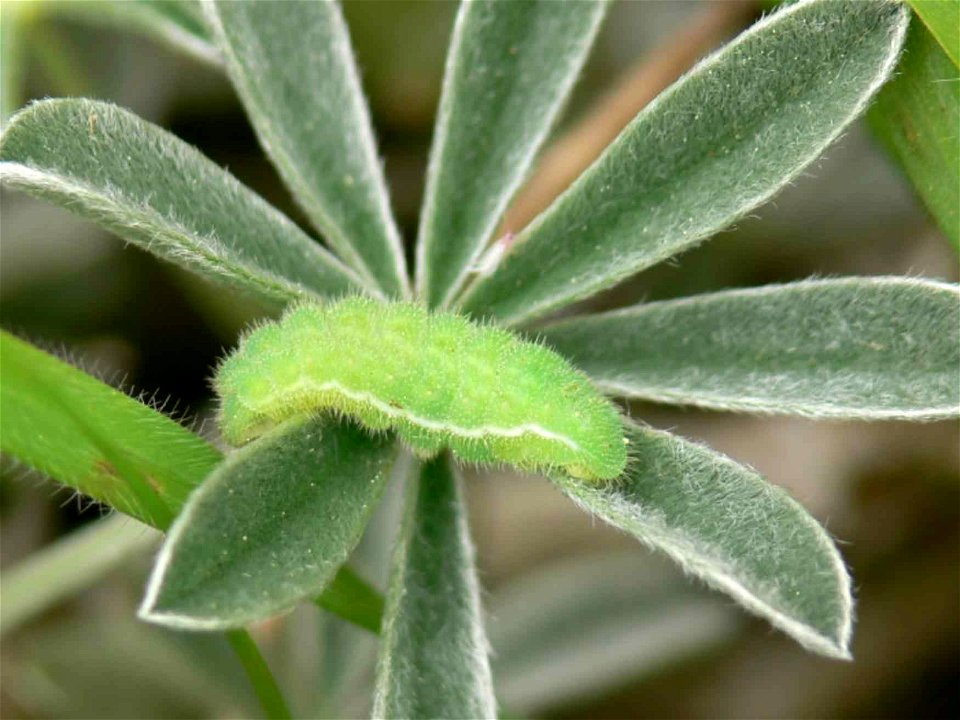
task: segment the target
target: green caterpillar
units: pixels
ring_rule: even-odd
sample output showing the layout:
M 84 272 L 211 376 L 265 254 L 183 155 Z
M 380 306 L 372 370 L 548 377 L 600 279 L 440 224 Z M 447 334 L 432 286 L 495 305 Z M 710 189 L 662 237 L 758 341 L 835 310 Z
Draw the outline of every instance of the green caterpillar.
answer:
M 220 428 L 228 443 L 242 445 L 287 418 L 328 410 L 349 415 L 373 430 L 393 429 L 417 454 L 427 458 L 446 446 L 464 460 L 479 463 L 510 463 L 528 471 L 560 468 L 581 479 L 603 480 L 618 477 L 626 464 L 626 446 L 619 411 L 593 388 L 587 378 L 553 351 L 497 328 L 479 325 L 455 314 L 431 314 L 417 304 L 396 302 L 384 303 L 357 296 L 329 304 L 295 306 L 278 321 L 253 329 L 219 367 L 214 383 L 221 399 Z

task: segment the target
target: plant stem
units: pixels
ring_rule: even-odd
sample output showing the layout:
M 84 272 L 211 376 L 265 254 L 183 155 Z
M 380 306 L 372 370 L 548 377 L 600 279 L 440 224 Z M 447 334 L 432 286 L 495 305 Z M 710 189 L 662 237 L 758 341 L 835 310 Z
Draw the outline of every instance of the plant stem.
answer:
M 292 715 L 279 687 L 258 647 L 248 632 L 241 629 L 226 632 L 226 636 L 242 664 L 257 696 L 269 720 L 290 720 Z

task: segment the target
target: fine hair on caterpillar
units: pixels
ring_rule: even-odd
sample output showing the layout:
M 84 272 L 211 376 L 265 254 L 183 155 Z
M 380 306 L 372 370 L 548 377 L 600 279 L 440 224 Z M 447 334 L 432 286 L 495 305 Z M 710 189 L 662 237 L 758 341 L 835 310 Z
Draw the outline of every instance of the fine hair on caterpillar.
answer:
M 383 302 L 357 296 L 325 304 L 302 304 L 290 308 L 279 321 L 264 323 L 249 332 L 218 368 L 214 383 L 221 400 L 219 420 L 224 438 L 233 445 L 244 444 L 290 418 L 324 412 L 347 416 L 374 431 L 391 430 L 420 457 L 430 457 L 446 447 L 464 461 L 480 464 L 506 464 L 533 471 L 559 469 L 584 480 L 609 480 L 620 476 L 628 457 L 619 410 L 593 387 L 588 379 L 559 355 L 543 345 L 526 341 L 503 329 L 476 323 L 452 313 L 431 313 L 417 303 Z

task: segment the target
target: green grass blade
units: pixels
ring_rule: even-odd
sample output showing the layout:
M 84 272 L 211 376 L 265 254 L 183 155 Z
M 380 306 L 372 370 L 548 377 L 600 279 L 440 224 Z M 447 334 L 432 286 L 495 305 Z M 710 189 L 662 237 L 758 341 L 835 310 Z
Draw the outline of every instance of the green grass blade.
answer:
M 840 418 L 936 420 L 960 415 L 960 288 L 955 285 L 903 278 L 852 278 L 801 282 L 785 285 L 725 292 L 648 304 L 603 314 L 569 319 L 548 326 L 541 331 L 547 343 L 569 358 L 604 391 L 612 395 L 725 410 Z
M 53 202 L 94 221 L 136 245 L 210 279 L 221 280 L 274 301 L 281 302 L 324 295 L 339 295 L 359 289 L 354 275 L 304 233 L 296 225 L 193 148 L 167 132 L 115 106 L 101 102 L 71 99 L 39 101 L 11 118 L 0 141 L 0 176 L 7 184 Z
M 164 531 L 194 488 L 223 460 L 219 452 L 206 442 L 167 417 L 73 367 L 0 330 L 0 448 L 5 453 L 94 499 Z M 329 596 L 326 592 L 315 601 L 319 606 L 371 631 L 379 627 L 382 598 L 344 565 L 330 584 Z M 84 556 L 88 543 L 66 543 L 56 557 L 80 565 L 89 561 Z M 91 571 L 85 576 L 88 584 L 98 579 Z M 99 565 L 102 572 L 110 568 L 105 561 Z M 4 588 L 13 588 L 6 577 Z
M 197 483 L 217 465 L 221 455 L 211 446 L 174 421 L 59 360 L 4 332 L 0 338 L 0 446 L 5 453 L 81 492 L 157 528 L 164 529 Z
M 533 161 L 580 72 L 607 6 L 602 2 L 502 2 L 484 0 L 461 4 L 449 52 L 439 113 L 435 131 L 417 250 L 418 292 L 431 307 L 445 305 L 473 267 Z
M 894 79 L 882 90 L 868 115 L 869 124 L 884 145 L 904 170 L 923 202 L 956 249 L 960 250 L 960 129 L 960 72 L 922 24 L 914 20 L 911 24 L 903 56 Z
M 522 233 L 491 275 L 477 280 L 461 303 L 467 311 L 518 324 L 597 292 L 645 268 L 674 255 L 721 230 L 765 202 L 817 158 L 860 113 L 889 74 L 899 54 L 908 16 L 897 3 L 822 0 L 810 0 L 790 5 L 770 15 L 694 69 L 642 111 L 576 183 Z
M 766 619 L 812 651 L 836 658 L 849 658 L 849 642 L 852 626 L 852 602 L 850 579 L 839 554 L 827 533 L 800 505 L 752 471 L 711 450 L 662 432 L 625 422 L 625 429 L 634 459 L 620 480 L 601 486 L 566 477 L 554 477 L 555 482 L 580 506 L 672 558 L 687 572 L 732 597 L 746 609 Z
M 253 1 L 205 3 L 207 17 L 225 57 L 228 71 L 262 144 L 283 179 L 316 228 L 347 263 L 390 296 L 408 295 L 408 283 L 402 244 L 392 213 L 369 117 L 347 31 L 338 5 L 332 2 L 277 2 Z
M 950 58 L 956 68 L 960 65 L 960 0 L 908 0 L 910 6 Z
M 383 638 L 378 666 L 373 716 L 377 718 L 492 718 L 496 713 L 486 641 L 481 618 L 478 584 L 473 563 L 473 551 L 456 473 L 443 455 L 423 467 L 418 480 L 410 484 L 405 517 L 396 551 L 383 628 Z
M 358 542 L 396 458 L 396 444 L 386 438 L 376 440 L 352 425 L 339 425 L 326 418 L 290 421 L 230 455 L 194 493 L 172 526 L 159 555 L 139 614 L 143 619 L 172 627 L 199 630 L 236 628 L 290 609 L 301 600 L 322 592 Z
M 159 534 L 152 529 L 130 518 L 118 514 L 99 520 L 68 535 L 17 564 L 4 570 L 0 579 L 0 636 L 15 629 L 32 618 L 84 588 L 128 558 L 144 552 L 159 541 Z

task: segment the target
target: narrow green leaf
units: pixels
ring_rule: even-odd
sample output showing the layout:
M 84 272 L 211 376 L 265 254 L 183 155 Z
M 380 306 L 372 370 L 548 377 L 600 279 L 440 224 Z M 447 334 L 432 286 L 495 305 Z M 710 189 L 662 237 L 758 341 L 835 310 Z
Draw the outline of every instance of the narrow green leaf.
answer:
M 490 638 L 493 649 L 493 666 L 498 697 L 512 712 L 535 717 L 608 692 L 678 662 L 714 648 L 731 637 L 740 625 L 740 616 L 729 604 L 689 587 L 678 573 L 653 562 L 651 557 L 635 549 L 628 552 L 592 553 L 555 562 L 515 580 L 495 593 L 490 604 Z
M 126 2 L 115 3 L 123 7 L 124 11 L 144 16 L 143 28 L 169 43 L 185 50 L 199 58 L 212 63 L 220 63 L 222 59 L 203 20 L 203 13 L 197 0 L 138 0 L 134 3 Z
M 199 60 L 214 65 L 220 64 L 222 59 L 205 26 L 199 3 L 194 0 L 99 0 L 95 2 L 77 2 L 73 0 L 44 0 L 40 2 L 21 2 L 12 4 L 24 6 L 24 14 L 30 13 L 32 23 L 45 24 L 61 19 L 98 26 L 107 26 L 117 30 L 130 30 L 156 39 Z M 43 32 L 38 26 L 36 32 Z
M 960 117 L 960 76 L 958 70 L 922 24 L 914 21 L 911 25 L 898 73 L 879 95 L 868 116 L 871 127 L 905 172 L 922 200 L 956 249 L 960 250 Z
M 172 526 L 155 565 L 140 612 L 143 619 L 172 627 L 200 630 L 234 628 L 288 610 L 304 598 L 322 592 L 353 550 L 379 497 L 396 457 L 396 444 L 386 439 L 375 440 L 354 426 L 335 424 L 328 419 L 293 420 L 231 454 L 194 493 Z
M 579 74 L 606 9 L 605 2 L 502 2 L 483 0 L 461 4 L 449 50 L 442 97 L 435 131 L 418 242 L 418 292 L 431 307 L 446 305 L 474 265 L 529 168 Z
M 96 500 L 164 531 L 194 489 L 223 459 L 217 450 L 171 419 L 65 363 L 0 330 L 0 448 L 3 452 Z M 377 593 L 343 565 L 316 604 L 351 622 L 374 631 L 379 627 L 382 601 Z M 98 579 L 84 554 L 100 535 L 83 542 L 65 544 L 56 556 L 58 565 L 72 562 L 78 566 L 87 566 L 86 585 Z M 63 574 L 58 578 L 77 590 L 79 578 Z M 98 566 L 102 572 L 109 568 L 107 552 Z M 50 586 L 46 592 L 63 594 L 69 592 Z M 124 555 L 117 553 L 112 556 L 118 563 Z
M 960 286 L 903 278 L 852 278 L 814 281 L 726 292 L 642 305 L 608 313 L 560 321 L 543 329 L 543 338 L 588 374 L 601 389 L 613 395 L 718 409 L 842 418 L 932 420 L 960 415 Z
M 790 5 L 764 19 L 698 66 L 641 112 L 585 174 L 521 234 L 496 270 L 475 282 L 462 304 L 469 313 L 491 315 L 511 324 L 520 323 L 592 294 L 685 249 L 732 224 L 772 196 L 813 161 L 857 117 L 896 64 L 908 17 L 901 6 L 888 2 L 811 0 Z
M 0 446 L 4 452 L 71 487 L 145 523 L 164 529 L 196 484 L 220 462 L 220 455 L 213 447 L 177 423 L 137 401 L 3 331 L 0 338 Z
M 784 492 L 748 469 L 711 450 L 669 434 L 626 422 L 625 428 L 633 459 L 621 480 L 602 486 L 567 477 L 554 477 L 555 482 L 580 506 L 652 547 L 663 551 L 683 568 L 767 620 L 812 651 L 838 658 L 850 658 L 848 647 L 852 626 L 852 603 L 850 579 L 839 554 L 825 530 Z
M 360 286 L 354 275 L 280 213 L 207 158 L 172 135 L 115 106 L 90 100 L 49 100 L 33 104 L 10 120 L 0 142 L 0 176 L 6 183 L 63 206 L 95 222 L 155 254 L 209 278 L 222 280 L 275 301 L 287 301 L 324 295 L 341 295 Z
M 950 58 L 955 66 L 960 66 L 960 0 L 908 0 L 911 7 Z
M 198 437 L 161 414 L 11 336 L 0 331 L 0 445 L 3 451 L 75 488 L 162 529 L 166 527 L 188 491 L 219 459 L 219 453 Z M 86 531 L 30 560 L 7 575 L 0 590 L 0 598 L 4 603 L 2 629 L 11 627 L 47 605 L 81 588 L 143 545 L 142 537 L 128 537 L 131 530 L 154 540 L 149 530 L 132 521 L 124 532 L 113 523 L 106 526 L 109 538 L 101 528 Z M 271 686 L 275 692 L 263 703 L 268 707 L 284 703 L 265 664 L 252 640 L 242 631 L 233 640 L 246 643 L 243 664 L 258 663 L 254 689 L 262 699 Z
M 23 103 L 23 83 L 25 72 L 26 48 L 22 45 L 23 25 L 28 24 L 22 19 L 23 9 L 8 2 L 0 8 L 0 127 L 5 126 L 7 119 Z
M 316 228 L 348 264 L 389 295 L 408 295 L 408 284 L 402 243 L 390 209 L 388 194 L 376 150 L 371 123 L 345 25 L 338 5 L 332 2 L 276 2 L 253 0 L 246 2 L 207 2 L 203 7 L 225 57 L 229 73 L 264 148 L 277 167 L 283 179 Z
M 379 633 L 381 620 L 383 613 L 383 598 L 351 569 L 344 564 L 315 602 L 318 606 L 343 618 L 375 634 Z
M 176 49 L 182 50 L 196 58 L 213 65 L 219 65 L 223 60 L 205 25 L 199 3 L 193 0 L 115 0 L 108 3 L 68 2 L 56 4 L 54 12 L 58 14 L 67 13 L 74 18 L 90 21 L 107 22 L 122 28 L 128 27 L 136 31 L 152 36 Z
M 486 641 L 481 618 L 478 584 L 473 563 L 473 551 L 456 473 L 443 455 L 422 467 L 419 480 L 410 483 L 405 518 L 397 545 L 384 622 L 375 693 L 373 716 L 377 718 L 492 718 L 496 713 Z
M 159 534 L 151 528 L 124 515 L 114 515 L 95 522 L 68 535 L 11 567 L 5 567 L 0 579 L 0 634 L 5 634 L 89 585 L 92 578 L 97 579 L 123 561 L 144 551 L 158 542 Z

